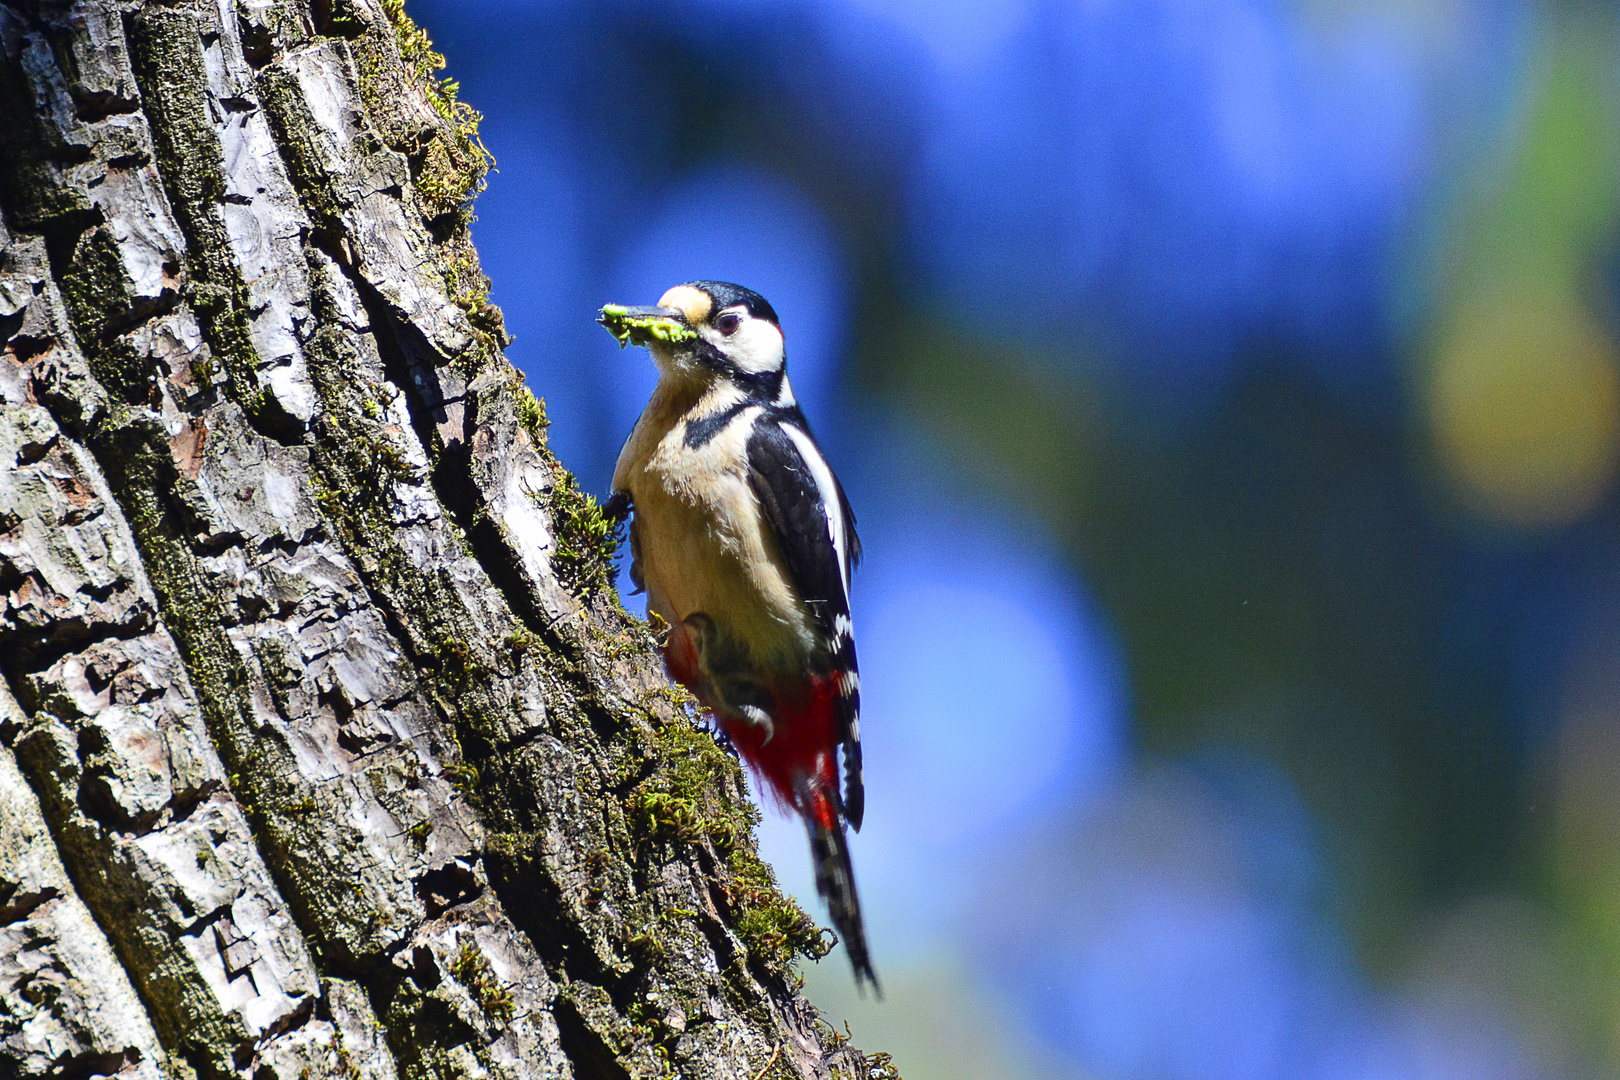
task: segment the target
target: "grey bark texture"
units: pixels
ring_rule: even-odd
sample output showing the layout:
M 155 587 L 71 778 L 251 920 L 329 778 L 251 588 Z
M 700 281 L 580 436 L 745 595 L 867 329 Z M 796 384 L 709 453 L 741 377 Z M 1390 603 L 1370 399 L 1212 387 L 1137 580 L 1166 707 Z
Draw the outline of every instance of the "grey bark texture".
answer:
M 501 354 L 504 336 L 470 242 L 468 200 L 487 168 L 472 114 L 434 74 L 439 60 L 395 0 L 0 0 L 0 1076 L 303 1077 L 890 1077 L 888 1059 L 854 1051 L 797 992 L 794 959 L 826 952 L 824 933 L 779 892 L 756 852 L 742 772 L 696 725 L 690 700 L 666 683 L 650 628 L 622 611 L 609 584 L 613 530 L 545 448 L 545 412 Z

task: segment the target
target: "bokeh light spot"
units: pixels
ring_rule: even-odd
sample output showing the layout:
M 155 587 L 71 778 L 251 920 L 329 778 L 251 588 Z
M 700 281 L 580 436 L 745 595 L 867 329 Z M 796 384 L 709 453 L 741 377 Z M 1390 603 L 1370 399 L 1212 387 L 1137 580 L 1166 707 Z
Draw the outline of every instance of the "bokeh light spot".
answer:
M 1001 582 L 958 584 L 935 580 L 885 588 L 872 599 L 873 615 L 861 629 L 869 641 L 867 669 L 886 676 L 868 681 L 867 711 L 892 726 L 881 739 L 897 758 L 892 766 L 906 776 L 932 778 L 930 783 L 910 785 L 913 815 L 931 839 L 947 840 L 998 825 L 1007 814 L 1041 797 L 1060 779 L 1073 774 L 1072 720 L 1077 704 L 1071 643 L 1052 615 Z
M 1429 418 L 1443 464 L 1466 501 L 1485 517 L 1508 524 L 1524 526 L 1560 525 L 1578 519 L 1595 504 L 1610 484 L 1620 446 L 1620 392 L 1614 345 L 1607 335 L 1568 295 L 1517 295 L 1494 302 L 1480 300 L 1460 306 L 1436 353 L 1428 404 Z

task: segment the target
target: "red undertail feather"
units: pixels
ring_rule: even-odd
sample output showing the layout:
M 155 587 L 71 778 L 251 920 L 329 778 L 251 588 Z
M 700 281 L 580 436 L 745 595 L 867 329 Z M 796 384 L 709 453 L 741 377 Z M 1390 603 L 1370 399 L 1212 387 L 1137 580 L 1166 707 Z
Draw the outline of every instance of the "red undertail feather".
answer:
M 828 816 L 823 823 L 829 828 L 842 823 L 836 802 L 821 809 L 809 795 L 837 791 L 837 734 L 834 709 L 836 692 L 830 679 L 811 675 L 804 685 L 785 691 L 776 687 L 771 712 L 775 728 L 768 736 L 764 727 L 720 714 L 721 724 L 743 758 L 755 769 L 781 805 L 807 817 L 825 812 Z
M 837 676 L 812 675 L 790 687 L 775 687 L 770 712 L 775 727 L 768 737 L 765 729 L 716 707 L 713 693 L 702 678 L 695 646 L 683 626 L 672 627 L 664 655 L 671 676 L 686 686 L 715 714 L 727 736 L 781 809 L 799 814 L 808 829 L 818 891 L 828 904 L 829 914 L 855 969 L 858 986 L 863 978 L 882 996 L 870 959 L 847 844 L 844 816 L 839 791 L 838 766 L 840 685 Z

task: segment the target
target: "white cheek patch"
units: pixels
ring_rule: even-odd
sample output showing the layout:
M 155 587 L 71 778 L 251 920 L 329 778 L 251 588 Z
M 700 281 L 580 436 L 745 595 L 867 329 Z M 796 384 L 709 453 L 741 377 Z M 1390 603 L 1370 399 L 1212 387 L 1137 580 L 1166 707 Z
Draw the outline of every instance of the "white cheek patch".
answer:
M 791 388 L 788 378 L 784 374 L 774 404 L 781 408 L 789 408 L 796 405 L 796 400 Z
M 735 333 L 727 337 L 714 330 L 707 334 L 720 352 L 747 374 L 762 374 L 781 369 L 784 363 L 784 342 L 780 330 L 767 320 L 745 317 Z

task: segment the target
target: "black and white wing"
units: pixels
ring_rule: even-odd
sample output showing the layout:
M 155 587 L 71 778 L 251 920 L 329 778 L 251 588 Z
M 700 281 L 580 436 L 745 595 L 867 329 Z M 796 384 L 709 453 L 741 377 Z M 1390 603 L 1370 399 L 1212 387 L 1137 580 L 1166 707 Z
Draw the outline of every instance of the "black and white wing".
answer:
M 850 576 L 861 552 L 854 517 L 840 484 L 796 410 L 766 413 L 756 421 L 747 448 L 751 485 L 773 529 L 798 595 L 810 608 L 829 646 L 831 670 L 841 692 L 838 716 L 845 769 L 844 816 L 859 831 L 865 809 L 859 734 L 859 675 L 848 600 Z

